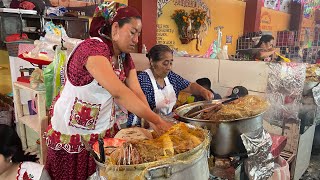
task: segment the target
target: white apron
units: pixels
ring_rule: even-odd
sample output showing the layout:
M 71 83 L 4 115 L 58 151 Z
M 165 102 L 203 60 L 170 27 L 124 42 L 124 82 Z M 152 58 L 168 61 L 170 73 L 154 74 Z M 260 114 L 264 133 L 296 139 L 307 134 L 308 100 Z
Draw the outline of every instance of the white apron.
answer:
M 176 99 L 176 94 L 172 85 L 167 77 L 164 78 L 165 83 L 165 87 L 163 89 L 159 89 L 157 85 L 156 81 L 152 72 L 150 69 L 145 70 L 149 76 L 154 90 L 155 102 L 156 106 L 154 110 L 158 114 L 167 116 L 171 114 L 173 108 L 176 103 L 177 97 Z
M 58 141 L 53 144 L 49 138 L 47 138 L 47 145 L 53 149 L 58 150 L 63 149 L 70 153 L 78 153 L 85 147 L 78 145 L 82 137 L 87 141 L 97 140 L 97 134 L 105 133 L 105 131 L 113 127 L 119 117 L 126 116 L 123 120 L 127 118 L 127 113 L 122 111 L 120 107 L 116 105 L 112 96 L 108 91 L 98 84 L 98 83 L 95 79 L 89 84 L 82 86 L 74 86 L 69 81 L 66 73 L 67 80 L 63 90 L 60 95 L 60 97 L 54 106 L 54 114 L 51 120 L 52 129 L 62 134 L 57 137 Z M 76 46 L 68 57 L 68 61 L 77 48 Z M 117 75 L 121 73 L 115 71 Z M 96 39 L 101 40 L 97 38 Z

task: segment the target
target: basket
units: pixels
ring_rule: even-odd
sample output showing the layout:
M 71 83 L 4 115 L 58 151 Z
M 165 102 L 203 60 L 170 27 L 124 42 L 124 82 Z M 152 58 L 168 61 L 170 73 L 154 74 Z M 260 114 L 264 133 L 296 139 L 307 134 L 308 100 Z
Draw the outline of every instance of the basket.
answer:
M 19 53 L 19 44 L 33 44 L 33 40 L 23 40 L 19 41 L 7 42 L 5 41 L 7 49 L 9 56 L 18 57 Z

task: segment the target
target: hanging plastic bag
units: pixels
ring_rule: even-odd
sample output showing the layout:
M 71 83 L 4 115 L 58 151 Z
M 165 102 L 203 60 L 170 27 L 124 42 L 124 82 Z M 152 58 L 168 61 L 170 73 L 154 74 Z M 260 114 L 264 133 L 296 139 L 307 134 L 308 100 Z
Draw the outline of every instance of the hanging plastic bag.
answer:
M 48 65 L 44 70 L 44 81 L 46 92 L 46 107 L 49 108 L 52 102 L 53 98 L 54 76 L 54 69 L 56 62 L 57 61 L 54 61 Z
M 56 61 L 56 65 L 54 69 L 54 75 L 55 73 L 54 80 L 54 84 L 53 97 L 57 96 L 62 89 L 65 83 L 65 67 L 67 56 L 67 54 L 65 50 L 61 50 L 61 47 L 60 47 L 56 49 L 56 53 L 55 56 L 54 61 Z
M 46 107 L 48 108 L 51 106 L 53 98 L 55 98 L 59 93 L 62 89 L 64 84 L 65 84 L 65 65 L 67 57 L 67 55 L 66 51 L 62 50 L 61 51 L 61 47 L 57 47 L 55 53 L 54 59 L 52 63 L 51 63 L 45 68 L 44 73 L 44 78 L 46 90 Z

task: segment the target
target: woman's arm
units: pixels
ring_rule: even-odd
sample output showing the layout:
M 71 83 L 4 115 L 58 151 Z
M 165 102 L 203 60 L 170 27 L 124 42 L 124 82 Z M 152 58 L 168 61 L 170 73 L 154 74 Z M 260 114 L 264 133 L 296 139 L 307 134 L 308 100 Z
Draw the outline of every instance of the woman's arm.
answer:
M 129 76 L 126 79 L 126 83 L 127 87 L 133 91 L 138 98 L 149 107 L 149 105 L 147 101 L 146 97 L 142 90 L 139 82 L 137 76 L 137 71 L 135 69 L 131 69 L 129 72 Z
M 270 49 L 272 50 L 265 51 L 261 51 L 258 53 L 258 57 L 264 59 L 262 58 L 266 58 L 272 55 L 276 52 L 276 49 Z
M 194 82 L 193 83 L 189 83 L 191 84 L 185 89 L 183 91 L 190 93 L 194 95 L 202 96 L 204 99 L 208 100 L 212 100 L 213 98 L 213 93 L 210 91 L 204 88 L 198 84 Z
M 155 130 L 159 132 L 163 132 L 170 128 L 171 124 L 163 120 L 156 114 L 144 103 L 124 84 L 120 81 L 114 72 L 111 65 L 109 61 L 106 57 L 102 56 L 89 56 L 85 66 L 89 72 L 99 83 L 101 85 L 116 99 L 119 104 L 123 106 L 129 111 L 137 115 L 138 116 L 143 118 L 152 123 L 156 126 Z

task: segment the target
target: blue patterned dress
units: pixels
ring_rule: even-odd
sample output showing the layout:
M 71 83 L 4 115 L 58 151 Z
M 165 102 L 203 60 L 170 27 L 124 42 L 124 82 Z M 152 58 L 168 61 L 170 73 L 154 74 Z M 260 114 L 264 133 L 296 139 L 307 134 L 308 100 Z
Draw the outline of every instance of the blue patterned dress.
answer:
M 138 74 L 138 79 L 141 87 L 147 99 L 149 105 L 152 110 L 156 107 L 155 97 L 154 93 L 154 89 L 151 82 L 149 75 L 145 72 L 144 71 Z M 184 89 L 188 87 L 190 84 L 190 82 L 177 74 L 171 71 L 170 71 L 168 75 L 168 78 L 173 87 L 177 97 L 179 93 L 179 92 Z M 140 121 L 135 124 L 133 124 L 133 120 L 135 116 L 134 114 L 130 113 L 129 114 L 128 120 L 127 122 L 127 126 L 130 127 L 136 125 L 140 125 Z

